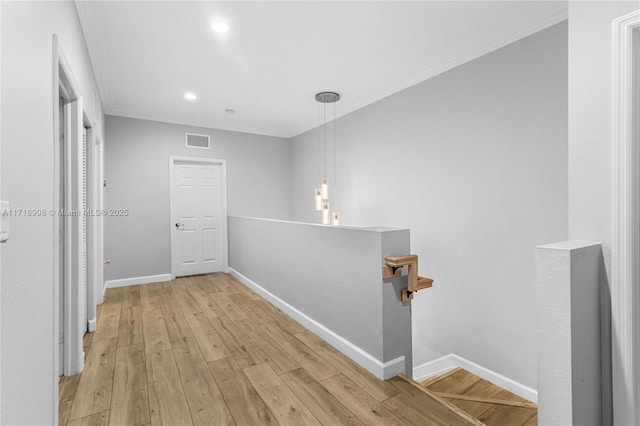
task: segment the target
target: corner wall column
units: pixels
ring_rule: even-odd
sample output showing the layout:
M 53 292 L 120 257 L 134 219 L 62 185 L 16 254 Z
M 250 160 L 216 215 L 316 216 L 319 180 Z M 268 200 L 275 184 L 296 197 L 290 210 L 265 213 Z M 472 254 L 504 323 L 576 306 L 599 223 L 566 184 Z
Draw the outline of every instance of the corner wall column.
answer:
M 602 425 L 603 387 L 607 378 L 603 376 L 602 353 L 601 282 L 602 249 L 599 243 L 568 241 L 536 247 L 536 273 L 538 340 L 538 421 L 545 425 L 563 425 L 567 424 Z

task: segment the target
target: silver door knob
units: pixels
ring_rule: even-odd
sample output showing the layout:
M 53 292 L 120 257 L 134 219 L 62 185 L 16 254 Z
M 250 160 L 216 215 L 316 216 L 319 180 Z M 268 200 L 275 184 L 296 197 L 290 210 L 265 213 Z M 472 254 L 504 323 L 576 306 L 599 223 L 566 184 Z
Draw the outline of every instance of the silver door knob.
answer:
M 175 226 L 178 230 L 184 230 L 184 224 L 182 223 L 176 223 Z

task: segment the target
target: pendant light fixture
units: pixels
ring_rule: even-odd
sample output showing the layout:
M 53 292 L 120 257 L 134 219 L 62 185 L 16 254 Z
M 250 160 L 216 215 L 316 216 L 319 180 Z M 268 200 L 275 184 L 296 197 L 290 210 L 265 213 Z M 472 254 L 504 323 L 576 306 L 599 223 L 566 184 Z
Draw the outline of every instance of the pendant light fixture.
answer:
M 330 203 L 329 201 L 325 200 L 324 202 L 323 200 L 322 211 L 322 223 L 323 225 L 327 225 L 331 224 Z
M 321 190 L 322 198 L 324 199 L 328 199 L 328 181 L 326 177 L 325 177 L 322 182 L 321 186 Z M 325 171 L 325 176 L 326 176 L 326 169 Z
M 326 115 L 327 104 L 334 103 L 333 111 L 334 149 L 334 179 L 335 177 L 335 163 L 336 141 L 335 122 L 336 118 L 335 107 L 335 103 L 340 100 L 340 95 L 335 92 L 321 92 L 315 95 L 315 100 L 323 105 L 323 171 L 324 175 L 320 187 L 316 188 L 315 197 L 315 203 L 316 209 L 321 211 L 322 224 L 328 225 L 330 224 L 339 225 L 340 212 L 331 213 L 329 200 L 329 183 L 327 177 L 327 113 Z M 317 114 L 320 114 L 319 109 Z
M 332 212 L 332 219 L 331 224 L 335 226 L 339 226 L 340 222 L 340 212 L 335 211 L 337 212 Z
M 321 211 L 322 209 L 322 189 L 320 188 L 315 188 L 315 210 L 317 211 Z

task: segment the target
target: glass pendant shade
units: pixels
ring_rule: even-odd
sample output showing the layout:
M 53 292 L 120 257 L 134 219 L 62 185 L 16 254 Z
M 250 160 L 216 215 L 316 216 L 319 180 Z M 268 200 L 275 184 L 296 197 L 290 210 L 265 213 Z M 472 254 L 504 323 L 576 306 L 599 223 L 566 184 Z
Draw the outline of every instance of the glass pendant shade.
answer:
M 324 201 L 322 207 L 322 223 L 323 225 L 327 225 L 331 224 L 331 219 L 330 204 L 328 201 Z
M 331 216 L 332 216 L 332 225 L 335 226 L 339 226 L 340 224 L 340 212 L 333 212 Z
M 329 198 L 328 193 L 329 190 L 328 181 L 325 177 L 322 182 L 321 188 L 322 192 L 322 198 L 323 200 L 327 200 Z
M 321 211 L 322 209 L 322 192 L 321 188 L 315 188 L 315 210 L 317 211 Z

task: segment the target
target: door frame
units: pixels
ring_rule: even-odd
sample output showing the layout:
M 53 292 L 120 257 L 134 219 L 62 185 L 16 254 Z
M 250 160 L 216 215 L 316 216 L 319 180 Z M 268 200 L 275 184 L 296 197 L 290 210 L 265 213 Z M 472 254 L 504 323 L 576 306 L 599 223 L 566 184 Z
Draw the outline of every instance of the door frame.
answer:
M 175 197 L 173 186 L 174 168 L 176 162 L 184 162 L 196 164 L 221 165 L 221 182 L 222 213 L 224 220 L 221 221 L 221 231 L 223 251 L 223 272 L 228 272 L 228 259 L 227 208 L 227 194 L 226 159 L 221 159 L 198 157 L 190 157 L 169 155 L 169 198 L 170 216 L 168 222 L 171 238 L 171 272 L 172 280 L 176 278 L 175 238 L 174 227 L 172 222 L 175 215 L 173 204 Z
M 638 71 L 640 67 L 640 11 L 636 10 L 612 21 L 613 60 L 612 74 L 613 78 L 613 191 L 611 275 L 612 329 L 612 367 L 614 424 L 640 424 L 640 338 L 637 334 L 640 327 L 640 265 L 636 262 L 640 257 L 640 225 L 637 218 L 640 213 L 640 147 L 637 142 L 640 138 L 640 124 L 636 118 L 640 110 L 640 79 Z
M 64 192 L 65 200 L 73 199 L 73 191 L 71 179 L 65 182 L 65 187 L 61 188 L 59 184 L 62 175 L 69 175 L 73 165 L 71 149 L 72 145 L 72 138 L 81 139 L 82 135 L 75 131 L 65 135 L 65 165 L 60 160 L 59 97 L 63 97 L 65 101 L 73 104 L 70 108 L 73 116 L 65 117 L 65 128 L 71 123 L 69 130 L 83 126 L 85 121 L 79 87 L 72 73 L 70 65 L 59 44 L 57 35 L 53 35 L 54 49 L 54 89 L 54 197 L 53 201 L 54 215 L 53 225 L 54 237 L 54 245 L 53 256 L 54 260 L 53 289 L 54 315 L 53 325 L 54 329 L 54 365 L 57 379 L 59 370 L 59 340 L 63 338 L 63 375 L 77 374 L 82 371 L 84 364 L 82 349 L 82 339 L 77 337 L 80 333 L 81 320 L 79 287 L 72 285 L 72 280 L 67 278 L 71 276 L 74 266 L 77 267 L 78 261 L 73 251 L 74 239 L 70 216 L 65 216 L 65 237 L 64 257 L 65 283 L 59 283 L 60 263 L 62 255 L 59 248 L 59 235 L 60 231 L 59 212 L 66 207 L 59 203 L 61 193 Z M 61 296 L 64 298 L 64 306 L 62 314 L 59 305 Z M 59 291 L 64 285 L 63 294 Z
M 52 80 L 53 116 L 53 208 L 49 213 L 53 221 L 54 244 L 53 249 L 53 328 L 54 394 L 57 402 L 59 374 L 66 375 L 78 374 L 84 367 L 83 345 L 82 336 L 91 323 L 95 324 L 96 287 L 98 284 L 87 274 L 87 307 L 82 306 L 83 300 L 79 283 L 82 278 L 81 264 L 82 252 L 82 237 L 80 227 L 80 218 L 78 214 L 61 216 L 61 210 L 68 208 L 80 211 L 82 207 L 80 203 L 82 188 L 82 132 L 84 127 L 87 132 L 86 142 L 87 183 L 87 208 L 95 208 L 90 203 L 94 190 L 88 184 L 92 180 L 88 172 L 102 174 L 102 163 L 92 172 L 94 140 L 98 140 L 95 128 L 86 112 L 80 89 L 69 62 L 58 42 L 58 36 L 53 34 L 53 76 Z M 65 118 L 63 125 L 65 129 L 64 152 L 61 151 L 60 130 L 60 96 L 65 100 L 65 108 L 69 113 Z M 89 244 L 100 246 L 95 253 L 96 266 L 102 251 L 102 231 L 98 225 L 95 241 L 87 241 L 87 251 Z M 59 244 L 62 221 L 64 224 L 64 247 L 61 249 Z M 85 216 L 87 227 L 87 239 L 90 234 L 89 229 L 92 217 Z M 88 271 L 93 261 L 87 253 L 86 266 Z M 82 311 L 87 308 L 87 322 L 82 321 Z M 62 338 L 63 348 L 62 359 L 60 358 L 59 347 Z M 65 279 L 61 282 L 60 277 L 61 267 L 64 271 Z M 68 176 L 64 185 L 60 185 L 62 176 Z M 60 197 L 64 194 L 65 203 L 61 206 Z

